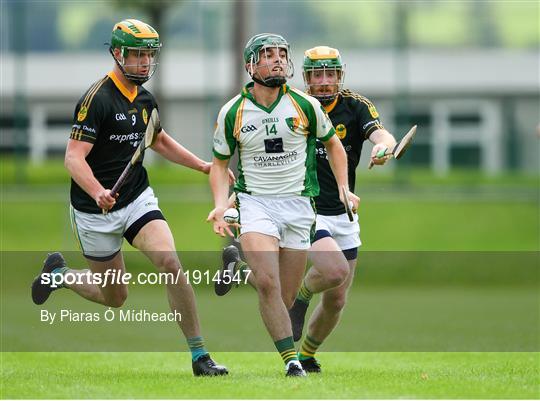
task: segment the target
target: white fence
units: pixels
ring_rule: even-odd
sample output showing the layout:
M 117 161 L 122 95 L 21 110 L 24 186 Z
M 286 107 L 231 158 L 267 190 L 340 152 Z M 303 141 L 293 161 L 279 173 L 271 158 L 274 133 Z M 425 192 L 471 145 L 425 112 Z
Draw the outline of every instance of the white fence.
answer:
M 432 169 L 442 175 L 448 173 L 452 167 L 450 154 L 453 146 L 474 147 L 480 149 L 479 167 L 486 173 L 493 174 L 501 172 L 504 168 L 502 149 L 503 140 L 502 133 L 501 106 L 498 101 L 485 99 L 457 99 L 453 98 L 436 100 L 425 104 L 425 112 L 430 114 L 431 126 L 420 126 L 415 143 L 428 145 Z M 36 163 L 42 162 L 50 151 L 60 151 L 65 149 L 71 126 L 51 125 L 47 122 L 71 115 L 71 106 L 51 103 L 40 103 L 30 106 L 29 143 L 31 160 Z M 391 120 L 396 114 L 390 101 L 381 101 L 380 113 L 385 119 L 390 130 L 397 125 Z M 192 140 L 199 140 L 202 144 L 209 143 L 211 132 L 191 132 Z M 179 119 L 186 126 L 185 116 L 171 115 L 169 119 Z M 183 110 L 182 106 L 169 104 L 169 108 Z M 471 122 L 461 122 L 463 116 L 473 121 Z M 177 122 L 171 121 L 167 126 L 178 126 Z M 393 132 L 398 139 L 403 133 Z M 183 141 L 188 148 L 193 148 L 184 139 Z M 191 121 L 189 125 L 200 125 L 195 121 Z M 205 108 L 202 100 L 200 108 Z

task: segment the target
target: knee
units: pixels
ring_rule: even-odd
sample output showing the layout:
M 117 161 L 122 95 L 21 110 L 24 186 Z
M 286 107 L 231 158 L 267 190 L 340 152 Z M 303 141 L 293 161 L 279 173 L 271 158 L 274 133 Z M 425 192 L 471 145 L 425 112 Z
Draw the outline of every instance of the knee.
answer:
M 274 277 L 266 275 L 261 275 L 256 278 L 256 284 L 257 290 L 262 298 L 266 298 L 274 296 L 279 293 L 279 281 Z
M 327 284 L 328 284 L 329 288 L 334 288 L 339 286 L 343 284 L 347 279 L 349 272 L 349 267 L 348 263 L 344 262 L 345 263 L 340 263 L 336 264 L 333 268 L 328 270 L 325 276 Z
M 127 287 L 124 287 L 115 292 L 111 294 L 109 294 L 105 297 L 105 301 L 106 305 L 112 307 L 117 308 L 122 307 L 126 300 L 127 300 L 128 294 Z
M 181 267 L 178 258 L 175 253 L 163 252 L 156 265 L 156 267 L 160 273 L 171 273 L 176 275 L 178 271 Z

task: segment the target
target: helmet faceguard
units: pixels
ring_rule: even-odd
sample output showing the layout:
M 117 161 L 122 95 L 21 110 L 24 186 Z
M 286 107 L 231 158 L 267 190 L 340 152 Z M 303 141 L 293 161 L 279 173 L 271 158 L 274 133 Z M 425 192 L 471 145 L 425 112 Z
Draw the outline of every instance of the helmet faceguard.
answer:
M 338 50 L 325 46 L 319 46 L 306 50 L 303 65 L 303 77 L 307 93 L 319 100 L 321 104 L 326 105 L 330 104 L 337 96 L 338 92 L 342 90 L 345 76 L 345 65 L 342 64 L 341 57 Z M 321 90 L 329 87 L 335 87 L 331 92 Z M 335 76 L 337 78 L 335 83 L 328 83 Z M 318 75 L 317 83 L 315 83 L 314 74 Z
M 271 87 L 278 87 L 286 83 L 286 81 L 292 77 L 294 73 L 294 67 L 290 57 L 290 47 L 287 41 L 280 35 L 268 33 L 264 33 L 253 36 L 247 43 L 244 49 L 244 60 L 246 64 L 246 69 L 248 73 L 254 81 L 264 86 Z M 267 53 L 269 49 L 274 49 L 279 54 L 280 50 L 285 50 L 287 58 L 287 62 L 285 65 L 281 63 L 283 74 L 276 75 L 272 75 L 273 70 L 277 65 L 274 63 L 269 63 Z M 260 72 L 266 70 L 266 77 L 262 78 Z M 265 64 L 258 64 L 264 60 Z M 259 77 L 255 76 L 259 72 Z
M 159 35 L 156 30 L 146 23 L 133 19 L 129 19 L 119 22 L 114 26 L 109 49 L 115 61 L 125 77 L 137 85 L 141 85 L 150 79 L 155 72 L 157 67 L 160 50 L 162 45 L 159 39 Z M 119 58 L 114 52 L 115 48 L 120 50 Z

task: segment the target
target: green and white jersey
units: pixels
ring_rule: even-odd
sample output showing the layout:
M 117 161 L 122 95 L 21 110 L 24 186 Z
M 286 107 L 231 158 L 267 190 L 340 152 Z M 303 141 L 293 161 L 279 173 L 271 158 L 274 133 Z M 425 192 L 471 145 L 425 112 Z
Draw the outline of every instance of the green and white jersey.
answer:
M 319 186 L 317 180 L 316 157 L 316 138 L 326 142 L 334 133 L 334 129 L 328 116 L 318 101 L 314 98 L 296 89 L 283 85 L 275 102 L 268 108 L 257 103 L 250 92 L 254 83 L 250 83 L 235 97 L 223 106 L 219 114 L 214 135 L 213 148 L 214 157 L 224 160 L 230 158 L 238 147 L 239 157 L 238 168 L 239 176 L 234 189 L 238 192 L 244 192 L 256 195 L 299 195 L 312 197 L 319 194 Z

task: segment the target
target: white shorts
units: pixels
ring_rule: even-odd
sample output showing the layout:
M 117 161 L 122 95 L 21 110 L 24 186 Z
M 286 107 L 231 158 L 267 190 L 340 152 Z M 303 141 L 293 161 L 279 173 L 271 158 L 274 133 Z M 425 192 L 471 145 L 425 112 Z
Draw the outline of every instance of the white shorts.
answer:
M 316 238 L 324 238 L 319 231 L 324 231 L 328 232 L 342 250 L 346 250 L 359 247 L 361 245 L 360 234 L 360 227 L 358 223 L 358 215 L 354 213 L 354 222 L 350 222 L 346 213 L 339 215 L 332 216 L 318 215 L 316 217 Z
M 148 187 L 132 202 L 125 207 L 107 214 L 96 214 L 81 212 L 70 205 L 71 224 L 78 243 L 85 257 L 92 260 L 104 261 L 109 260 L 117 254 L 121 248 L 124 237 L 131 243 L 142 227 L 150 221 L 164 218 L 158 205 L 158 200 L 154 195 L 152 188 Z
M 240 216 L 240 235 L 250 232 L 257 232 L 278 238 L 280 247 L 303 250 L 310 248 L 311 238 L 314 233 L 315 213 L 311 198 L 303 196 L 289 196 L 285 197 L 273 196 L 255 196 L 244 193 L 238 193 L 237 199 Z

